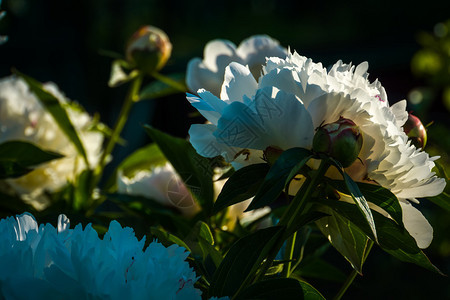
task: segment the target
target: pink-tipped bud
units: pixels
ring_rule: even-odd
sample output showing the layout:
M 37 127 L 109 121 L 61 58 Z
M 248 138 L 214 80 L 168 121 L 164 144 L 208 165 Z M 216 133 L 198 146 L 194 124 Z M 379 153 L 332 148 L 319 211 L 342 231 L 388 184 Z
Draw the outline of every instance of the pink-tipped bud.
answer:
M 408 119 L 403 127 L 405 132 L 412 142 L 417 148 L 424 148 L 426 144 L 427 140 L 427 132 L 425 128 L 419 118 L 410 113 L 408 115 Z
M 126 58 L 131 65 L 147 74 L 150 74 L 161 69 L 167 62 L 171 54 L 172 46 L 167 35 L 161 29 L 151 26 L 143 26 L 133 34 L 128 43 L 126 49 Z
M 352 121 L 341 116 L 340 119 L 335 122 L 324 125 L 318 128 L 313 140 L 313 150 L 317 152 L 326 154 L 340 162 L 344 168 L 349 166 L 357 159 L 363 144 L 363 136 L 357 125 Z

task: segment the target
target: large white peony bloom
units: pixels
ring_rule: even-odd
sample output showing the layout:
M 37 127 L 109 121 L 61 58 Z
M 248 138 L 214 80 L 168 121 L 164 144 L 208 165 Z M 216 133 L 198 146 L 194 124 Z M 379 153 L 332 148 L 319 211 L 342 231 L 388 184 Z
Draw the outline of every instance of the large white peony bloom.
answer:
M 79 154 L 76 149 L 56 123 L 53 118 L 40 103 L 33 93 L 31 93 L 25 81 L 17 77 L 13 76 L 0 80 L 0 143 L 13 140 L 19 140 L 31 142 L 45 150 L 53 151 L 64 155 L 64 157 L 42 165 L 28 174 L 17 179 L 6 180 L 8 184 L 12 187 L 37 209 L 43 209 L 48 203 L 46 197 L 41 196 L 44 191 L 54 191 L 59 189 L 86 168 L 85 162 Z M 53 83 L 44 84 L 47 91 L 53 94 L 62 104 L 66 105 L 66 111 L 84 146 L 91 168 L 97 164 L 100 157 L 104 135 L 97 131 L 91 130 L 94 122 L 89 115 L 81 110 L 69 105 L 69 102 Z
M 279 45 L 277 41 L 266 35 L 256 35 L 246 39 L 236 48 L 235 44 L 227 40 L 213 40 L 207 43 L 204 49 L 204 56 L 203 60 L 199 58 L 192 59 L 188 64 L 186 78 L 186 82 L 189 89 L 194 92 L 201 88 L 203 88 L 218 96 L 224 79 L 224 74 L 226 66 L 232 62 L 238 62 L 249 67 L 255 79 L 259 77 L 262 69 L 262 65 L 265 63 L 266 57 L 278 57 L 285 58 L 287 54 L 287 50 Z
M 402 101 L 390 106 L 384 89 L 378 81 L 372 83 L 368 82 L 367 63 L 362 63 L 356 67 L 338 62 L 328 71 L 320 65 L 295 53 L 288 55 L 287 59 L 269 58 L 263 69 L 263 74 L 257 82 L 247 66 L 234 62 L 227 67 L 220 95 L 220 99 L 204 89 L 197 90 L 199 97 L 188 95 L 188 99 L 199 112 L 213 124 L 192 125 L 189 132 L 192 144 L 199 154 L 208 157 L 221 155 L 237 168 L 250 164 L 263 162 L 263 151 L 270 146 L 285 150 L 294 147 L 301 147 L 311 149 L 315 129 L 322 124 L 336 122 L 341 116 L 353 121 L 363 133 L 364 143 L 359 157 L 363 163 L 357 160 L 346 170 L 354 180 L 374 182 L 392 191 L 400 200 L 403 210 L 404 225 L 417 242 L 419 247 L 426 248 L 432 240 L 432 228 L 422 214 L 407 201 L 418 202 L 416 198 L 439 195 L 445 186 L 445 180 L 436 177 L 432 170 L 436 157 L 430 158 L 428 154 L 412 145 L 401 127 L 407 119 L 406 101 Z
M 25 213 L 19 216 L 0 220 L 0 265 L 0 293 L 6 299 L 201 299 L 201 292 L 193 287 L 197 279 L 195 272 L 185 260 L 188 255 L 184 248 L 174 245 L 167 248 L 157 242 L 152 242 L 144 251 L 145 237 L 140 241 L 136 238 L 132 229 L 127 227 L 123 228 L 115 220 L 111 223 L 108 231 L 101 240 L 90 224 L 83 229 L 81 223 L 73 229 L 69 229 L 69 219 L 63 215 L 59 215 L 57 229 L 49 224 L 39 226 L 31 214 Z
M 168 161 L 165 165 L 157 166 L 150 170 L 142 170 L 134 174 L 132 178 L 130 178 L 119 172 L 117 177 L 118 191 L 120 193 L 146 197 L 147 198 L 152 199 L 164 205 L 178 209 L 183 215 L 192 216 L 198 212 L 200 208 L 185 185 L 183 181 L 169 162 Z

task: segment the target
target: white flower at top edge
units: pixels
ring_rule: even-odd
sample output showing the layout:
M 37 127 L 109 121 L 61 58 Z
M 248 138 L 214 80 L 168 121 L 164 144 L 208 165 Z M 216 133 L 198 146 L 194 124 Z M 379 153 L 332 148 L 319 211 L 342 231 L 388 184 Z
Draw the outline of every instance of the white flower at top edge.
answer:
M 356 67 L 338 62 L 328 71 L 320 65 L 296 53 L 288 55 L 287 59 L 269 58 L 263 69 L 263 74 L 257 81 L 246 66 L 235 62 L 227 66 L 220 95 L 220 99 L 204 89 L 197 90 L 199 97 L 188 94 L 188 101 L 213 124 L 193 124 L 189 131 L 191 143 L 200 155 L 211 157 L 221 155 L 237 168 L 251 164 L 263 162 L 263 151 L 270 146 L 285 150 L 294 147 L 301 147 L 311 149 L 313 136 L 320 125 L 337 121 L 341 116 L 353 121 L 363 133 L 364 141 L 359 159 L 346 170 L 354 180 L 375 182 L 393 192 L 399 199 L 404 210 L 403 219 L 405 226 L 421 248 L 426 248 L 432 240 L 432 228 L 422 214 L 406 200 L 417 202 L 416 198 L 439 195 L 445 186 L 445 181 L 435 176 L 431 170 L 437 157 L 430 158 L 428 154 L 412 145 L 401 127 L 407 119 L 406 104 L 404 100 L 390 106 L 384 89 L 378 81 L 372 83 L 368 82 L 367 63 L 362 63 Z
M 201 291 L 193 287 L 197 279 L 196 274 L 186 261 L 188 254 L 184 248 L 174 245 L 167 248 L 155 241 L 144 249 L 145 237 L 139 241 L 131 228 L 123 227 L 116 221 L 111 222 L 108 231 L 101 240 L 90 224 L 83 229 L 81 224 L 76 225 L 74 229 L 69 229 L 69 219 L 63 215 L 59 215 L 57 229 L 49 224 L 39 226 L 31 214 L 25 213 L 15 218 L 11 217 L 0 220 L 0 294 L 6 299 L 201 299 Z
M 204 49 L 204 59 L 195 58 L 190 61 L 187 68 L 186 81 L 188 88 L 195 93 L 198 89 L 203 88 L 218 96 L 223 82 L 225 69 L 228 64 L 232 62 L 238 62 L 244 65 L 248 65 L 254 77 L 259 78 L 261 71 L 261 66 L 265 63 L 266 57 L 280 57 L 285 58 L 287 54 L 287 50 L 279 45 L 277 41 L 266 35 L 256 35 L 246 39 L 236 48 L 235 44 L 227 40 L 213 40 L 207 43 Z
M 52 192 L 61 188 L 87 167 L 76 149 L 56 123 L 52 116 L 47 112 L 36 97 L 29 89 L 24 80 L 14 76 L 0 80 L 0 143 L 14 140 L 18 140 L 30 142 L 45 150 L 49 150 L 62 154 L 63 158 L 51 161 L 40 166 L 28 174 L 19 178 L 7 180 L 7 183 L 27 201 L 31 203 L 36 209 L 44 209 L 49 201 L 42 195 L 44 191 Z M 62 104 L 66 105 L 66 111 L 80 138 L 85 148 L 91 168 L 97 164 L 101 154 L 103 135 L 99 132 L 91 130 L 93 122 L 88 114 L 70 106 L 68 101 L 53 83 L 44 84 L 45 89 L 54 95 Z

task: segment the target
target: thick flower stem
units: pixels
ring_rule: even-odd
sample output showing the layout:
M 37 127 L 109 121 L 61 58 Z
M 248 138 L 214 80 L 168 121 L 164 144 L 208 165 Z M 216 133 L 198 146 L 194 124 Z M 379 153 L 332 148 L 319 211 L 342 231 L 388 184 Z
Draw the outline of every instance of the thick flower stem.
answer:
M 139 100 L 139 93 L 141 85 L 144 77 L 140 74 L 132 81 L 127 95 L 120 111 L 118 118 L 114 127 L 110 138 L 101 157 L 100 161 L 95 173 L 95 177 L 92 184 L 91 188 L 93 189 L 96 187 L 100 180 L 109 155 L 111 154 L 117 142 L 120 138 L 120 135 L 127 120 L 131 109 L 134 103 Z
M 284 243 L 284 241 L 292 235 L 292 225 L 295 219 L 302 213 L 307 202 L 325 174 L 330 164 L 327 159 L 323 159 L 319 167 L 312 176 L 312 178 L 308 178 L 301 188 L 297 193 L 278 224 L 281 226 L 286 226 L 285 234 L 278 241 L 274 246 L 268 256 L 261 268 L 260 273 L 256 276 L 256 281 L 262 278 L 272 264 L 274 259 Z
M 172 79 L 157 72 L 153 72 L 151 75 L 156 79 L 178 90 L 183 93 L 187 91 L 186 86 Z
M 352 283 L 356 277 L 358 273 L 356 270 L 352 270 L 352 271 L 347 278 L 343 285 L 339 291 L 333 299 L 334 300 L 340 300 L 343 296 Z M 374 242 L 373 241 L 369 239 L 368 242 L 367 246 L 367 250 L 364 257 L 363 262 L 366 260 L 374 244 Z

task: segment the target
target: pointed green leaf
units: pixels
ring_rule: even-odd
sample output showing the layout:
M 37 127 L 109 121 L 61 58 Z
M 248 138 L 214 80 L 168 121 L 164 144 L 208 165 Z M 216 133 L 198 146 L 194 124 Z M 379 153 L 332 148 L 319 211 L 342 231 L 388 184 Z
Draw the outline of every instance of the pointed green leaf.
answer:
M 348 190 L 349 191 L 359 210 L 366 220 L 372 231 L 375 241 L 377 241 L 377 234 L 374 219 L 373 221 L 373 216 L 366 199 L 359 189 L 358 185 L 354 182 L 352 178 L 345 172 L 341 164 L 337 161 L 333 159 L 330 159 L 342 175 Z
M 377 185 L 364 183 L 357 183 L 358 186 L 361 192 L 368 201 L 378 206 L 387 212 L 399 225 L 403 226 L 402 215 L 402 210 L 399 202 L 396 196 L 391 192 L 389 190 Z M 345 182 L 341 181 L 334 180 L 330 181 L 333 187 L 334 187 L 340 191 L 346 193 L 347 188 Z
M 214 205 L 213 213 L 216 213 L 229 206 L 246 200 L 254 196 L 261 185 L 270 167 L 265 163 L 257 164 L 247 166 L 236 171 L 226 182 Z
M 243 283 L 254 275 L 261 263 L 266 257 L 270 249 L 282 234 L 285 228 L 277 226 L 259 230 L 252 234 L 238 240 L 230 249 L 215 273 L 210 288 L 210 296 L 233 296 L 238 290 Z
M 127 176 L 132 177 L 137 171 L 144 170 L 149 170 L 153 167 L 165 164 L 167 160 L 164 155 L 159 148 L 157 144 L 153 143 L 138 149 L 134 152 L 124 159 L 117 169 Z
M 121 59 L 117 59 L 112 62 L 111 67 L 110 77 L 108 82 L 108 86 L 111 87 L 116 87 L 121 85 L 132 80 L 133 79 L 138 76 L 139 72 L 135 70 L 131 71 L 130 73 L 126 73 L 124 69 L 128 69 L 130 68 L 129 64 L 125 61 Z
M 32 169 L 28 168 L 25 167 L 15 162 L 11 161 L 0 161 L 0 179 L 17 178 L 27 174 L 28 173 L 32 171 Z
M 328 217 L 324 217 L 315 222 L 323 234 L 327 237 L 330 242 L 352 266 L 358 273 L 362 274 L 362 267 L 364 262 L 365 254 L 367 247 L 368 239 L 365 233 L 348 220 L 329 208 L 323 208 L 323 212 L 328 214 Z
M 171 95 L 176 93 L 180 93 L 180 90 L 163 82 L 159 81 L 153 81 L 142 89 L 139 97 L 141 101 L 142 100 L 149 100 Z M 167 76 L 172 79 L 181 85 L 185 85 L 185 74 L 172 74 Z
M 86 163 L 86 165 L 89 165 L 85 150 L 83 145 L 79 137 L 77 132 L 71 122 L 66 111 L 63 107 L 58 99 L 52 94 L 44 89 L 43 85 L 39 82 L 34 79 L 19 72 L 15 71 L 16 74 L 26 81 L 31 91 L 34 93 L 41 103 L 52 116 L 61 130 L 62 130 L 75 147 L 80 155 L 82 156 Z
M 168 159 L 191 192 L 194 197 L 199 203 L 208 215 L 212 212 L 214 194 L 212 181 L 213 171 L 210 163 L 208 159 L 203 157 L 198 154 L 188 141 L 171 136 L 149 126 L 145 126 L 146 131 L 152 140 L 156 143 L 163 154 Z
M 262 185 L 256 194 L 255 197 L 249 206 L 246 211 L 257 209 L 268 205 L 275 201 L 289 183 L 306 163 L 313 155 L 311 151 L 303 148 L 292 148 L 283 152 L 278 158 L 270 169 L 266 176 Z
M 427 199 L 434 203 L 435 204 L 448 211 L 450 211 L 450 195 L 444 192 L 439 195 L 434 197 L 428 197 Z
M 190 248 L 189 248 L 185 242 L 176 236 L 169 233 L 161 229 L 155 227 L 151 227 L 150 230 L 151 234 L 157 238 L 159 242 L 160 242 L 167 247 L 173 244 L 177 244 L 179 246 L 184 248 L 188 251 L 191 252 Z
M 24 167 L 30 167 L 38 165 L 42 163 L 48 162 L 52 160 L 57 159 L 64 157 L 64 156 L 55 152 L 43 150 L 37 146 L 31 143 L 23 141 L 10 141 L 0 144 L 0 161 L 9 161 L 17 163 Z
M 407 230 L 397 224 L 392 220 L 373 210 L 374 219 L 377 227 L 378 237 L 378 243 L 383 250 L 403 261 L 411 262 L 437 273 L 442 274 L 442 272 L 432 264 L 426 256 L 417 245 L 413 237 L 409 234 Z M 358 213 L 358 209 L 355 205 L 341 201 L 324 199 L 320 199 L 320 203 L 324 204 L 336 210 L 339 214 L 352 222 L 368 236 L 373 239 L 373 232 L 362 215 Z
M 239 294 L 236 298 L 237 300 L 246 299 L 261 299 L 265 300 L 278 299 L 284 299 L 288 300 L 293 299 L 303 299 L 324 300 L 325 298 L 315 289 L 309 284 L 305 282 L 290 278 L 275 278 L 257 282 L 250 286 Z

